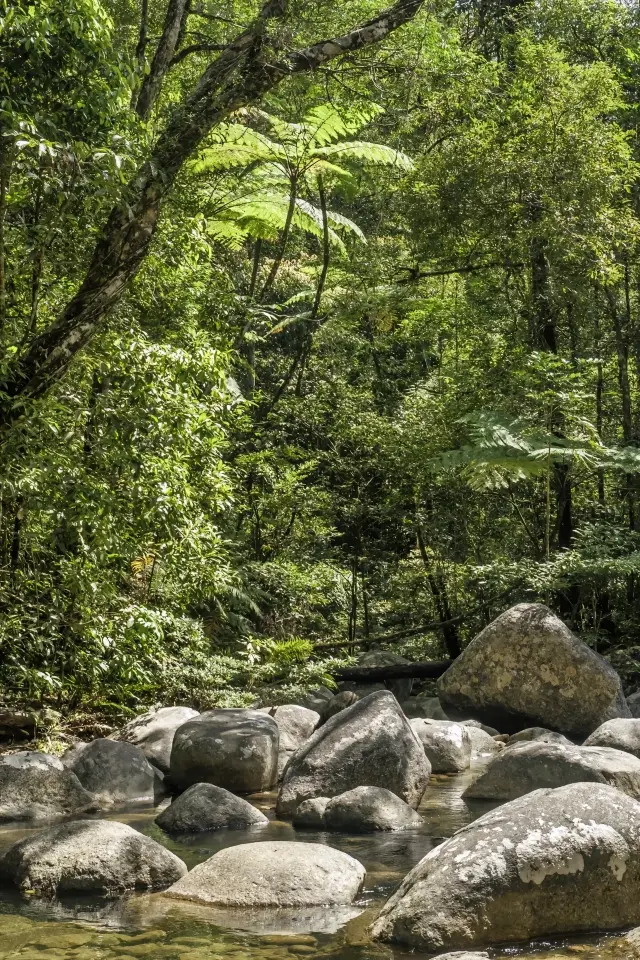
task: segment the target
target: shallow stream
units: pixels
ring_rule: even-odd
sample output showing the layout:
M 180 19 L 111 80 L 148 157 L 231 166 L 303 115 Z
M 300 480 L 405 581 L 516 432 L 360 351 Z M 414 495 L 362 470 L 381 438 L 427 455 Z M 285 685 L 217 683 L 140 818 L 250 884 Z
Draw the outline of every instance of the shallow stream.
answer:
M 355 836 L 295 829 L 288 823 L 275 820 L 273 810 L 275 795 L 254 796 L 250 799 L 272 819 L 267 826 L 247 831 L 226 830 L 190 836 L 179 840 L 169 839 L 153 822 L 159 810 L 150 808 L 114 813 L 110 818 L 120 820 L 161 842 L 185 861 L 190 868 L 226 846 L 266 839 L 327 843 L 352 855 L 363 863 L 368 873 L 364 892 L 354 908 L 318 908 L 290 911 L 224 911 L 167 899 L 157 894 L 138 894 L 112 900 L 93 898 L 48 901 L 0 890 L 0 960 L 157 960 L 304 960 L 305 956 L 341 960 L 421 960 L 426 954 L 408 953 L 369 941 L 365 930 L 380 905 L 415 864 L 435 845 L 496 805 L 481 801 L 462 801 L 461 794 L 477 773 L 476 769 L 454 777 L 433 777 L 419 809 L 425 823 L 419 831 Z M 489 951 L 494 958 L 521 957 L 534 960 L 625 960 L 614 944 L 594 934 L 591 938 L 534 944 Z M 35 829 L 12 825 L 0 827 L 0 852 Z

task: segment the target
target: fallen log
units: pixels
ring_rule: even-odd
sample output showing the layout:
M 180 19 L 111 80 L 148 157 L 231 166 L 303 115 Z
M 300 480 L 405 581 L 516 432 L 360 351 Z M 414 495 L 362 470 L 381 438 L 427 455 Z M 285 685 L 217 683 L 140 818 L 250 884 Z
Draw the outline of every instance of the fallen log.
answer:
M 444 674 L 454 661 L 449 659 L 446 660 L 420 662 L 404 664 L 392 664 L 380 666 L 362 666 L 341 668 L 332 673 L 333 678 L 340 681 L 354 681 L 365 683 L 385 682 L 391 680 L 411 678 L 415 679 L 422 678 L 436 678 Z

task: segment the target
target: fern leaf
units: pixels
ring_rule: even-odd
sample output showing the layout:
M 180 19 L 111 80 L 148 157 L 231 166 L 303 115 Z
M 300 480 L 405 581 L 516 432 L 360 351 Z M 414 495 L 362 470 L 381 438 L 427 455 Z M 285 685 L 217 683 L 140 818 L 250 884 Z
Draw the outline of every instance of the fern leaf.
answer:
M 363 141 L 352 141 L 345 143 L 339 143 L 316 148 L 313 153 L 313 157 L 336 158 L 343 160 L 355 160 L 361 163 L 382 166 L 392 166 L 404 171 L 410 171 L 414 169 L 413 161 L 406 154 L 385 145 Z

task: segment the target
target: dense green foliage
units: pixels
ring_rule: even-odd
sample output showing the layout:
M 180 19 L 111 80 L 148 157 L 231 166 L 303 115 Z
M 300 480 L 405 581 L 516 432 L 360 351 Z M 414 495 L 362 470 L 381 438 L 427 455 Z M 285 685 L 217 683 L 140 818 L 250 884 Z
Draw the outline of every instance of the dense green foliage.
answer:
M 383 42 L 286 81 L 220 122 L 182 166 L 141 269 L 86 345 L 37 398 L 12 388 L 24 357 L 48 332 L 82 282 L 113 203 L 127 204 L 133 171 L 150 156 L 162 126 L 200 74 L 258 9 L 242 0 L 188 5 L 169 70 L 147 116 L 133 108 L 173 5 L 149 0 L 147 22 L 136 0 L 0 0 L 0 408 L 0 680 L 7 696 L 75 705 L 191 700 L 198 704 L 250 702 L 258 688 L 275 684 L 280 698 L 327 678 L 337 658 L 390 634 L 389 647 L 415 658 L 455 654 L 486 620 L 517 599 L 545 600 L 633 680 L 640 599 L 640 143 L 638 139 L 640 25 L 635 7 L 612 0 L 439 3 L 423 9 Z M 380 10 L 369 0 L 338 5 L 293 3 L 273 33 L 274 49 L 342 32 Z M 445 628 L 418 631 L 435 620 Z

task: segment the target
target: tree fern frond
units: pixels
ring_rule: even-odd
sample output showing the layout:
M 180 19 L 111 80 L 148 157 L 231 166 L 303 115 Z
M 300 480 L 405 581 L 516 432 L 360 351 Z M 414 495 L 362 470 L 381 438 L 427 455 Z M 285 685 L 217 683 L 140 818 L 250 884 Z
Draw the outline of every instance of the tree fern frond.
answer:
M 365 141 L 350 141 L 343 143 L 338 143 L 320 147 L 314 150 L 314 156 L 350 160 L 356 160 L 362 163 L 389 166 L 393 166 L 403 171 L 410 171 L 414 169 L 414 164 L 410 157 L 402 152 L 382 144 L 372 143 Z
M 310 138 L 311 145 L 320 147 L 334 142 L 346 136 L 352 136 L 370 122 L 382 112 L 382 108 L 375 104 L 371 104 L 349 111 L 341 111 L 331 104 L 323 104 L 313 108 L 306 113 L 304 119 L 304 125 Z

